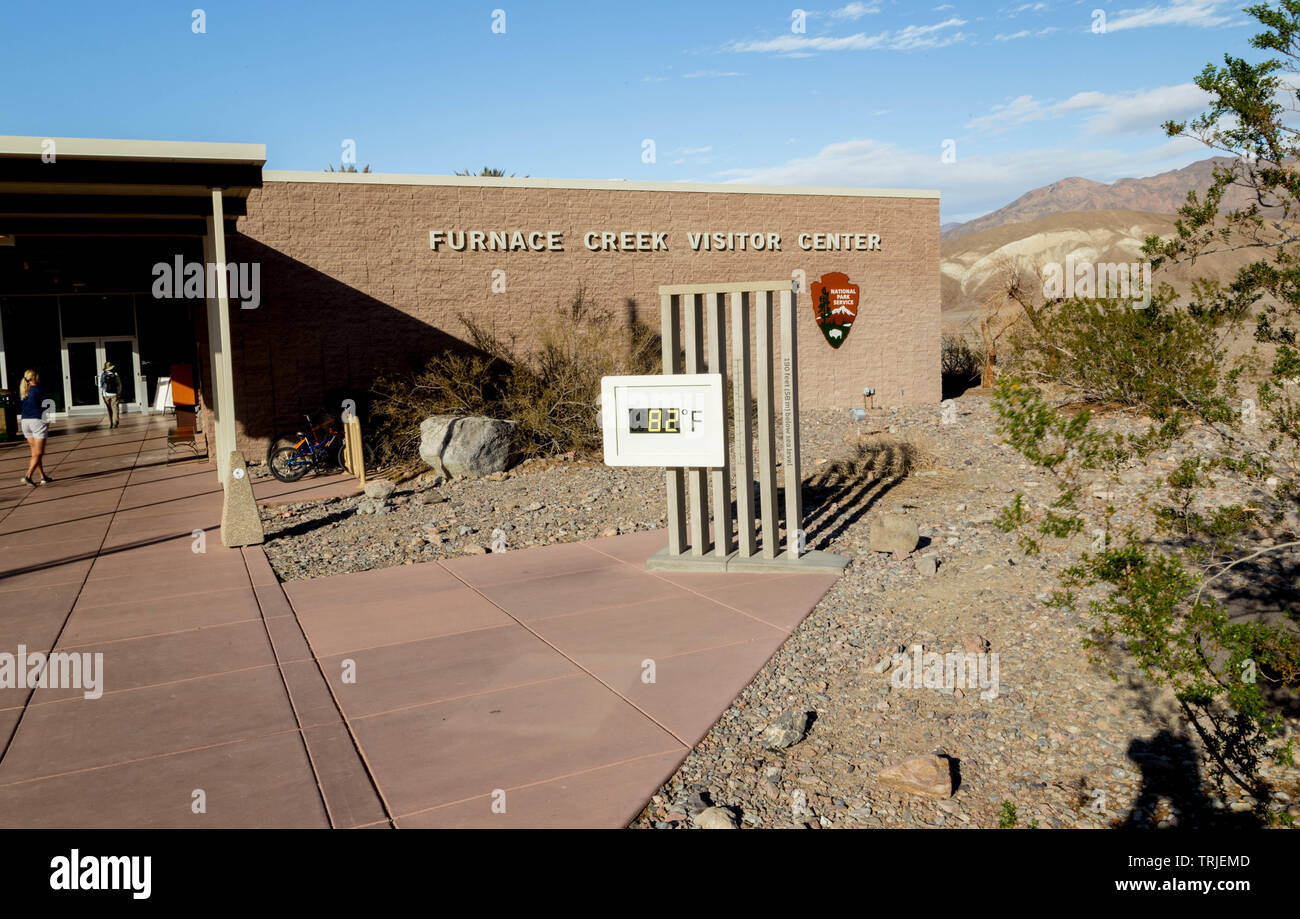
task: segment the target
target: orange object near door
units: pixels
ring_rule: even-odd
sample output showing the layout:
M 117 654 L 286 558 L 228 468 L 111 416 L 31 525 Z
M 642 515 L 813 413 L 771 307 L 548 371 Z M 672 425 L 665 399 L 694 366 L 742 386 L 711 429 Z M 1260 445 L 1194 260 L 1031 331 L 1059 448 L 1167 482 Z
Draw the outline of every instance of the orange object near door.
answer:
M 193 368 L 188 364 L 175 364 L 170 366 L 172 403 L 176 405 L 192 406 L 197 405 L 194 387 Z

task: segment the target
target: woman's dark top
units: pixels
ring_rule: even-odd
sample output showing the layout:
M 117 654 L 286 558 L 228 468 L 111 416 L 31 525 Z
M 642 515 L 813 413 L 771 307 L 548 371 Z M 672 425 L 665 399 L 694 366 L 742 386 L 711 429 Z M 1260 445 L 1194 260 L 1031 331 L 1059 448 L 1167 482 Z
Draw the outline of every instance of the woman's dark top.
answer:
M 40 419 L 42 415 L 42 404 L 44 397 L 43 391 L 39 385 L 33 385 L 28 390 L 27 396 L 21 401 L 21 419 Z

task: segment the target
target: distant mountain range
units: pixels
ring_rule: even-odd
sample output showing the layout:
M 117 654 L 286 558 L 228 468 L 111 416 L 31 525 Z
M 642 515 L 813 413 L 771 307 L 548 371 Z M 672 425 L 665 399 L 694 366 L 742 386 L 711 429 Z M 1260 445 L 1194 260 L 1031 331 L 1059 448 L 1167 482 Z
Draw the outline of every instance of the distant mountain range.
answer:
M 1188 190 L 1202 192 L 1211 184 L 1213 166 L 1232 162 L 1229 157 L 1214 157 L 1174 170 L 1143 178 L 1124 178 L 1108 184 L 1077 177 L 1070 177 L 1028 192 L 1002 208 L 968 222 L 941 224 L 941 239 L 948 240 L 1007 224 L 1030 221 L 1055 214 L 1091 210 L 1115 210 L 1167 214 L 1174 214 L 1185 203 Z M 1239 207 L 1247 202 L 1247 192 L 1233 187 L 1225 196 L 1225 207 Z
M 1040 271 L 1047 263 L 1064 263 L 1067 257 L 1094 262 L 1139 262 L 1144 241 L 1149 235 L 1172 236 L 1177 209 L 1185 203 L 1188 190 L 1204 191 L 1211 182 L 1214 165 L 1232 161 L 1220 156 L 1147 178 L 1121 179 L 1109 184 L 1073 177 L 1028 192 L 1003 208 L 965 223 L 941 225 L 941 297 L 945 328 L 969 331 L 977 326 L 987 299 L 997 291 L 1008 264 L 1014 264 Z M 1195 277 L 1213 277 L 1226 284 L 1241 267 L 1259 257 L 1258 251 L 1240 250 L 1202 257 L 1194 264 L 1174 266 L 1162 271 L 1155 282 L 1166 281 L 1183 293 Z M 1225 194 L 1224 209 L 1243 207 L 1250 201 L 1245 189 L 1232 188 Z

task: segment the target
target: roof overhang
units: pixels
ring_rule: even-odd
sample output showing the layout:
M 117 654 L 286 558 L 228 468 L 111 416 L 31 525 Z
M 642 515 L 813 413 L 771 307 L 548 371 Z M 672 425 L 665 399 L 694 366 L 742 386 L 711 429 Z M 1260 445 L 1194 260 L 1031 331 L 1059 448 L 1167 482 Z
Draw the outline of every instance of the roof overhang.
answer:
M 0 236 L 30 235 L 53 236 L 202 236 L 206 229 L 205 218 L 212 214 L 212 189 L 222 189 L 223 211 L 228 219 L 243 215 L 249 190 L 261 187 L 265 145 L 253 144 L 0 136 Z
M 522 177 L 499 177 L 333 172 L 283 171 L 267 170 L 263 176 L 267 182 L 301 182 L 380 185 L 443 186 L 480 188 L 636 191 L 684 193 L 861 197 L 884 198 L 940 198 L 939 190 L 850 187 L 760 185 L 740 182 L 718 183 L 703 183 L 612 179 L 604 180 Z

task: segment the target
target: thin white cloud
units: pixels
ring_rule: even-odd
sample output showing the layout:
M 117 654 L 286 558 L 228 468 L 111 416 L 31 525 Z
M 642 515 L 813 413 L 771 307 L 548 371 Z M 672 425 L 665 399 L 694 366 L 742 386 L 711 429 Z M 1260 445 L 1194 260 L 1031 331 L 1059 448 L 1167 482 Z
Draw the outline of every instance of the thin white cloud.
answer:
M 1059 102 L 1046 102 L 1024 94 L 996 107 L 988 114 L 972 119 L 965 127 L 978 131 L 995 132 L 1010 129 L 1027 123 L 1073 116 L 1084 118 L 1083 127 L 1091 135 L 1106 136 L 1155 130 L 1166 120 L 1183 118 L 1205 110 L 1211 97 L 1192 82 L 1120 94 L 1111 94 L 1094 91 L 1081 92 Z
M 725 78 L 743 76 L 744 74 L 740 72 L 728 71 L 702 70 L 682 75 L 684 79 L 711 78 Z
M 856 20 L 865 15 L 880 13 L 880 2 L 865 3 L 859 2 L 852 2 L 843 7 L 832 12 L 832 18 Z
M 939 188 L 945 221 L 968 219 L 1001 207 L 1031 189 L 1077 174 L 1104 183 L 1120 178 L 1150 175 L 1182 166 L 1208 155 L 1203 146 L 1187 139 L 1172 139 L 1138 152 L 1069 145 L 965 156 L 959 143 L 956 163 L 943 164 L 938 143 L 933 150 L 917 151 L 873 139 L 855 139 L 828 145 L 815 154 L 768 167 L 727 170 L 713 178 L 735 183 L 896 188 Z
M 809 37 L 797 35 L 786 35 L 775 39 L 731 42 L 725 49 L 734 52 L 784 53 L 803 52 L 857 50 L 873 50 L 883 46 L 888 33 L 884 32 L 870 37 L 862 33 L 841 37 Z
M 1053 33 L 1059 31 L 1058 27 L 1047 27 L 1035 31 L 1026 29 L 1014 33 L 1004 34 L 998 34 L 994 36 L 994 40 L 1002 42 L 1015 40 L 1032 37 L 1043 37 Z
M 1008 129 L 1032 121 L 1042 120 L 1050 116 L 1048 106 L 1028 94 L 1017 97 L 1006 103 L 995 105 L 989 113 L 972 119 L 965 125 L 969 129 L 988 132 Z
M 1105 32 L 1111 32 L 1139 28 L 1161 26 L 1187 26 L 1209 28 L 1230 23 L 1240 3 L 1221 0 L 1172 0 L 1168 4 L 1121 10 L 1116 16 L 1107 18 Z
M 966 25 L 966 20 L 954 17 L 942 22 L 926 26 L 911 25 L 895 31 L 886 30 L 874 35 L 862 33 L 839 37 L 825 36 L 784 35 L 774 39 L 730 42 L 724 51 L 792 54 L 805 54 L 830 51 L 890 49 L 902 51 L 942 47 L 966 40 L 969 36 L 964 33 L 948 31 Z
M 958 32 L 940 39 L 937 34 L 944 29 L 963 26 L 967 21 L 956 18 L 952 18 L 944 22 L 928 26 L 909 26 L 896 33 L 890 44 L 892 50 L 911 50 L 922 48 L 943 47 L 964 40 L 967 36 L 963 33 Z

